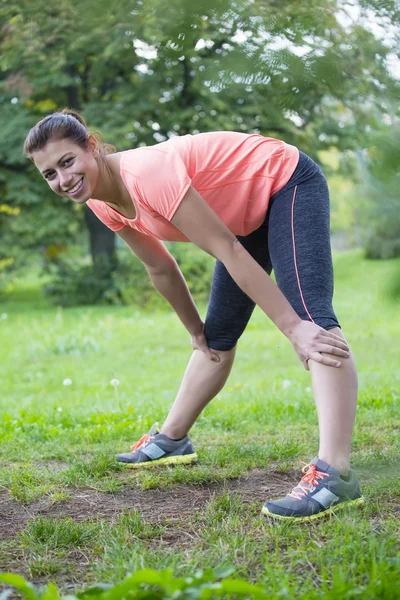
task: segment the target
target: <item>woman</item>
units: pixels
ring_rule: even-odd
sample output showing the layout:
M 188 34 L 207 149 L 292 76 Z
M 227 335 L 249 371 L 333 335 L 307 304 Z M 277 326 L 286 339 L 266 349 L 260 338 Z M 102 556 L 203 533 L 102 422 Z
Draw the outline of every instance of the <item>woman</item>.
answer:
M 296 148 L 276 139 L 234 132 L 217 132 L 175 137 L 154 146 L 107 154 L 95 136 L 89 134 L 82 116 L 67 110 L 47 116 L 31 129 L 24 144 L 25 155 L 31 159 L 54 192 L 79 204 L 86 203 L 99 219 L 118 234 L 144 263 L 155 286 L 172 306 L 191 335 L 194 350 L 172 409 L 160 431 L 154 427 L 133 446 L 131 452 L 118 455 L 116 460 L 136 468 L 150 465 L 193 462 L 197 458 L 188 436 L 189 430 L 205 406 L 223 387 L 231 370 L 238 342 L 256 303 L 290 341 L 304 366 L 311 374 L 319 421 L 320 443 L 318 455 L 304 468 L 302 481 L 285 498 L 264 504 L 262 513 L 276 518 L 300 521 L 324 516 L 332 506 L 339 507 L 363 502 L 356 474 L 349 467 L 350 446 L 357 401 L 357 377 L 355 363 L 332 308 L 333 278 L 329 233 L 329 197 L 326 181 L 318 165 Z M 206 320 L 202 322 L 179 268 L 160 240 L 193 242 L 217 259 Z M 278 285 L 268 277 L 273 267 Z

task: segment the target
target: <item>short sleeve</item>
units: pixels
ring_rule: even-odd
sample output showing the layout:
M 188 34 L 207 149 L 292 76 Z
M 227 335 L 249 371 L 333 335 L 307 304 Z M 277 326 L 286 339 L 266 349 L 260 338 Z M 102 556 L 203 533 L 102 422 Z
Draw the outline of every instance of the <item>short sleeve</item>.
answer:
M 161 150 L 149 148 L 146 163 L 141 165 L 139 178 L 140 184 L 140 195 L 144 204 L 153 211 L 157 213 L 169 221 L 172 219 L 179 205 L 191 184 L 191 179 L 188 174 L 186 166 L 182 158 L 175 148 L 165 149 Z
M 101 221 L 110 229 L 115 232 L 119 231 L 126 227 L 126 225 L 123 221 L 118 219 L 117 214 L 115 218 L 107 209 L 105 203 L 97 200 L 89 199 L 86 204 L 99 219 Z

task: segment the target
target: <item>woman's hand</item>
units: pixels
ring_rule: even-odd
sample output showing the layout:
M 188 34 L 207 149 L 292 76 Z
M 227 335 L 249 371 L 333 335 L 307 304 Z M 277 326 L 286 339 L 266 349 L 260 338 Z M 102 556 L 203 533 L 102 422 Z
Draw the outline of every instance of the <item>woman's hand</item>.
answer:
M 296 352 L 303 364 L 306 370 L 309 370 L 308 361 L 311 359 L 322 364 L 333 367 L 340 367 L 342 363 L 333 357 L 349 358 L 350 354 L 348 345 L 343 338 L 335 334 L 320 327 L 314 323 L 304 320 L 297 324 L 288 336 Z M 322 355 L 322 353 L 332 355 L 332 358 Z
M 199 334 L 191 336 L 191 344 L 193 349 L 202 351 L 211 361 L 215 362 L 219 362 L 220 360 L 219 356 L 208 347 L 207 341 L 204 334 L 204 323 L 202 323 L 202 330 Z

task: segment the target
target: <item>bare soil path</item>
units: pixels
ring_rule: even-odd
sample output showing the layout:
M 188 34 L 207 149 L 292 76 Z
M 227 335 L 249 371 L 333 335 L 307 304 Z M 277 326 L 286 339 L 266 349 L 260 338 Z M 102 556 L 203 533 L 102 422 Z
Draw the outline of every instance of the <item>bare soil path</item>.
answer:
M 0 539 L 13 538 L 25 526 L 27 521 L 36 516 L 71 517 L 77 521 L 93 517 L 112 521 L 121 513 L 128 510 L 137 510 L 145 521 L 155 523 L 178 519 L 182 522 L 183 518 L 203 509 L 213 496 L 217 497 L 222 496 L 225 491 L 234 491 L 247 503 L 257 500 L 260 504 L 271 498 L 284 496 L 297 483 L 298 473 L 284 473 L 269 472 L 264 469 L 255 469 L 239 477 L 238 479 L 204 485 L 182 485 L 168 488 L 145 490 L 132 486 L 115 493 L 103 493 L 90 488 L 70 489 L 70 499 L 54 503 L 46 496 L 25 506 L 14 499 L 8 492 L 0 492 Z

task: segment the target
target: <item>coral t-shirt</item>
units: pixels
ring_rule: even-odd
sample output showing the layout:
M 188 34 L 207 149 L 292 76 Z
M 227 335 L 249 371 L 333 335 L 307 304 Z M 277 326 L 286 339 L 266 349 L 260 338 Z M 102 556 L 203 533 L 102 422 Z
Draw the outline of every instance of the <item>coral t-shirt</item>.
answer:
M 164 241 L 189 241 L 187 237 L 170 222 L 191 185 L 201 195 L 216 214 L 235 235 L 244 236 L 257 229 L 264 221 L 268 207 L 269 199 L 287 183 L 296 168 L 299 157 L 298 149 L 282 141 L 257 134 L 224 131 L 171 137 L 168 141 L 148 147 L 141 147 L 120 153 L 120 174 L 131 197 L 136 213 L 134 220 L 127 218 L 104 202 L 94 199 L 88 199 L 87 204 L 103 223 L 116 232 L 128 226 Z

